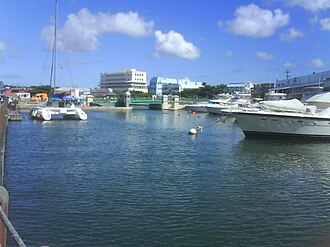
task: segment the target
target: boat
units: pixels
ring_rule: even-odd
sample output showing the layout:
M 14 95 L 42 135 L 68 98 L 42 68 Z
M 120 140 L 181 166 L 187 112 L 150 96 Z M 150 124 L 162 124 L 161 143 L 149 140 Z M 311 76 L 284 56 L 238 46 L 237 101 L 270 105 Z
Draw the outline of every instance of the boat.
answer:
M 290 100 L 268 101 L 260 102 L 260 109 L 258 110 L 237 109 L 232 112 L 239 126 L 247 138 L 259 137 L 266 138 L 270 137 L 283 138 L 290 138 L 294 139 L 298 138 L 319 139 L 330 139 L 330 92 L 324 92 L 313 96 L 307 100 L 305 104 L 296 99 Z
M 206 102 L 203 102 L 186 105 L 187 106 L 183 107 L 183 110 L 187 110 L 192 112 L 207 113 L 208 113 L 207 107 L 210 106 L 221 106 L 225 104 L 231 100 L 232 96 L 228 94 L 219 94 L 215 96 L 215 99 L 210 100 Z
M 83 120 L 87 120 L 87 115 L 78 103 L 80 103 L 78 99 L 73 98 L 73 96 L 69 96 L 71 98 L 64 98 L 68 96 L 62 95 L 62 97 L 55 98 L 53 91 L 47 101 L 47 105 L 35 107 L 30 110 L 29 117 L 30 118 L 35 120 L 48 121 L 55 119 L 66 119 Z M 54 38 L 53 45 L 52 60 L 50 82 L 50 87 L 55 89 L 56 79 L 56 63 L 57 33 L 58 5 L 58 0 L 55 0 L 55 17 Z
M 186 105 L 181 109 L 186 110 L 191 112 L 206 113 L 207 113 L 206 107 L 208 104 L 208 102 L 202 102 L 198 103 L 195 103 L 187 105 Z
M 251 107 L 251 94 L 247 93 L 239 93 L 232 95 L 232 97 L 227 101 L 220 104 L 215 104 L 206 106 L 208 113 L 213 114 L 221 115 L 226 114 L 226 115 L 230 114 L 231 110 L 243 107 L 247 107 L 247 108 Z

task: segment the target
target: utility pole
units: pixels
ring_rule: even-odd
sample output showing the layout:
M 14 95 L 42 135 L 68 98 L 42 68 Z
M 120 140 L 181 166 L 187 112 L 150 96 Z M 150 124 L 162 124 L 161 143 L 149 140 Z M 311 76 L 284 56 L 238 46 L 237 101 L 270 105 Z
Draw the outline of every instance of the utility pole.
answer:
M 283 72 L 286 74 L 286 81 L 287 83 L 290 76 L 290 72 L 289 69 L 287 69 Z

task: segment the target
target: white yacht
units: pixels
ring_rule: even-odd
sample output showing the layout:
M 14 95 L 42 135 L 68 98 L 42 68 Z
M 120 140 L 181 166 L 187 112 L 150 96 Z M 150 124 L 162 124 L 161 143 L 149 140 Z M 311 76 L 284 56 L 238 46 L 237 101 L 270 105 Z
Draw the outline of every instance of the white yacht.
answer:
M 232 98 L 232 96 L 228 94 L 218 94 L 215 99 L 210 100 L 207 102 L 196 103 L 188 105 L 187 105 L 182 109 L 187 110 L 193 112 L 201 112 L 206 113 L 208 112 L 207 107 L 216 106 L 220 106 L 224 105 L 229 102 Z
M 236 109 L 242 107 L 250 107 L 251 98 L 251 94 L 247 93 L 239 93 L 232 95 L 231 99 L 227 101 L 220 104 L 215 104 L 206 106 L 208 113 L 221 115 L 222 114 L 229 114 L 232 109 Z
M 305 105 L 296 99 L 291 100 L 269 101 L 260 102 L 261 110 L 255 110 L 237 109 L 232 112 L 238 124 L 243 131 L 246 137 L 273 137 L 321 139 L 330 138 L 330 92 L 324 92 L 311 97 L 307 100 Z
M 192 112 L 207 113 L 206 106 L 207 106 L 209 102 L 202 102 L 198 103 L 195 103 L 184 106 L 182 109 L 185 110 Z

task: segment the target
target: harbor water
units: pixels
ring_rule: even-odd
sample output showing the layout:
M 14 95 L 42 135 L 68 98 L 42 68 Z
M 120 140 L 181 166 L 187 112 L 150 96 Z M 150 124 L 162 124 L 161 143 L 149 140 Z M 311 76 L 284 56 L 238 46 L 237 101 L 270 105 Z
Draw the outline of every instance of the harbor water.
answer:
M 41 122 L 30 120 L 24 114 L 22 122 L 10 122 L 8 126 L 5 163 L 5 184 L 10 196 L 9 218 L 27 246 L 80 246 L 253 246 L 329 246 L 330 240 L 330 143 L 318 142 L 271 140 L 248 140 L 232 119 L 221 118 L 216 124 L 217 116 L 174 111 L 131 110 L 126 111 L 88 111 L 88 121 L 57 121 Z M 205 127 L 195 136 L 188 134 L 189 129 L 200 125 Z M 8 246 L 15 246 L 8 236 Z

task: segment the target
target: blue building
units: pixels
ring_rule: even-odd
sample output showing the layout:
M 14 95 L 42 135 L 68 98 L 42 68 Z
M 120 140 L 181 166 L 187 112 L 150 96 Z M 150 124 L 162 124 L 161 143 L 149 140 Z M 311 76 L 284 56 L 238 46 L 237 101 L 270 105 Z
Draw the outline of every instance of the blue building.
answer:
M 289 78 L 281 80 L 277 80 L 274 85 L 273 91 L 277 93 L 286 93 L 288 96 L 288 98 L 296 98 L 300 99 L 306 95 L 306 94 L 310 94 L 318 92 L 324 87 L 324 82 L 328 79 L 330 78 L 330 71 L 323 71 L 325 72 L 314 73 L 302 76 Z
M 184 90 L 185 89 L 196 89 L 202 87 L 203 87 L 202 82 L 198 82 L 190 81 L 190 80 L 186 78 L 182 79 L 178 79 L 159 77 L 153 77 L 150 81 L 148 88 L 148 91 L 158 96 L 160 96 L 164 94 L 176 94 Z

